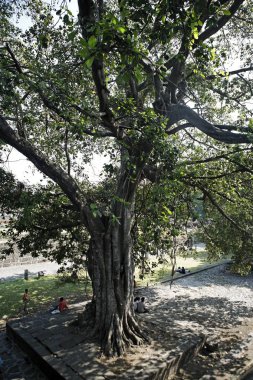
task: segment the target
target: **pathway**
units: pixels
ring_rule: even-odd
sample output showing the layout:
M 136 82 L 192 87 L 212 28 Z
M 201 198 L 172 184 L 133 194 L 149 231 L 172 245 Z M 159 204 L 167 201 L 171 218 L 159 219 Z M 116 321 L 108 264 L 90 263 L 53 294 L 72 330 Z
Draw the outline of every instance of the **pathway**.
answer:
M 19 266 L 1 267 L 0 270 L 0 283 L 1 281 L 5 281 L 14 280 L 20 278 L 24 278 L 24 272 L 27 268 L 28 272 L 28 276 L 33 277 L 37 276 L 39 271 L 44 271 L 46 275 L 47 274 L 55 274 L 59 268 L 60 267 L 57 263 L 48 261 L 44 261 L 46 262 L 42 262 L 33 264 L 17 265 Z

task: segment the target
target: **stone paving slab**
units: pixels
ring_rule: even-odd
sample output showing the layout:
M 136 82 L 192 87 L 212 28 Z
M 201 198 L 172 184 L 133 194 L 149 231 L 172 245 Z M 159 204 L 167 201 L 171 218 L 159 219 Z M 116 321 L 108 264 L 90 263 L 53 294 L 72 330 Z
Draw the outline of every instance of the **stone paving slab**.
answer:
M 167 351 L 153 347 L 149 355 L 145 356 L 145 347 L 139 348 L 137 354 L 142 355 L 140 360 L 132 365 L 124 362 L 124 358 L 119 359 L 118 362 L 107 362 L 100 359 L 101 355 L 99 346 L 92 342 L 87 342 L 86 338 L 81 331 L 77 330 L 70 324 L 83 309 L 84 303 L 74 305 L 66 313 L 53 315 L 49 313 L 43 312 L 31 317 L 27 316 L 19 320 L 11 321 L 7 323 L 7 334 L 11 338 L 20 346 L 44 373 L 48 379 L 83 380 L 97 380 L 136 379 L 136 374 L 144 380 L 168 378 L 168 375 L 176 371 L 182 361 L 188 360 L 188 356 L 197 352 L 203 344 L 206 339 L 202 336 L 189 336 L 189 343 L 184 340 L 183 345 L 179 344 L 180 339 L 174 340 L 171 348 L 169 346 Z M 147 315 L 147 321 L 152 320 L 152 315 Z M 135 356 L 135 351 L 133 351 L 133 359 Z M 155 326 L 155 320 L 152 325 Z

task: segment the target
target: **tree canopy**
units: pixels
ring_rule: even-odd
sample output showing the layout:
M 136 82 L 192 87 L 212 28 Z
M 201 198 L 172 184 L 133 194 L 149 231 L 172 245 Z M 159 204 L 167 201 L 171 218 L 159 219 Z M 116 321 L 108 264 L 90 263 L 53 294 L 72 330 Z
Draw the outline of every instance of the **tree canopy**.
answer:
M 222 251 L 229 249 L 222 241 L 220 230 L 225 228 L 228 236 L 236 229 L 237 233 L 234 240 L 238 251 L 251 249 L 251 233 L 251 219 L 246 207 L 252 204 L 249 189 L 252 173 L 251 165 L 252 149 L 252 39 L 251 16 L 253 5 L 251 0 L 171 1 L 78 0 L 78 19 L 70 10 L 68 2 L 44 2 L 40 0 L 8 3 L 2 0 L 1 4 L 0 95 L 1 108 L 0 123 L 0 140 L 24 154 L 37 168 L 57 185 L 51 187 L 54 203 L 42 193 L 40 197 L 31 198 L 31 203 L 46 204 L 47 216 L 54 223 L 54 209 L 69 223 L 75 221 L 85 231 L 89 271 L 92 280 L 94 296 L 94 334 L 98 332 L 105 354 L 121 354 L 128 343 L 139 344 L 144 337 L 137 324 L 132 311 L 133 246 L 149 240 L 155 245 L 168 241 L 168 247 L 188 217 L 194 216 L 194 198 L 202 198 L 206 220 L 212 228 L 207 229 L 211 248 L 214 244 Z M 94 152 L 110 157 L 110 162 L 103 166 L 105 179 L 95 191 L 88 187 L 84 164 L 90 161 Z M 13 19 L 24 14 L 30 19 L 27 27 L 17 28 Z M 43 220 L 36 219 L 36 211 L 34 222 L 38 229 L 43 228 Z M 243 196 L 242 219 L 236 212 Z M 72 210 L 70 221 L 66 216 L 68 208 Z

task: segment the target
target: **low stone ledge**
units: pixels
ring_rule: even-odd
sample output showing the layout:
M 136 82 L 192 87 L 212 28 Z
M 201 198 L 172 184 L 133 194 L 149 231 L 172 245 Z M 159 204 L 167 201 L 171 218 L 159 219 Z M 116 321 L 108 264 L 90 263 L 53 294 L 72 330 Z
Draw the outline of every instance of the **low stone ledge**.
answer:
M 61 368 L 62 364 L 59 366 L 57 362 L 54 360 L 54 356 L 41 344 L 34 339 L 29 334 L 25 332 L 21 332 L 20 328 L 16 329 L 12 327 L 11 322 L 6 323 L 6 330 L 7 336 L 17 344 L 29 357 L 42 371 L 49 379 L 60 380 L 70 379 L 73 380 L 80 380 L 82 379 L 72 371 L 64 366 Z
M 203 336 L 198 336 L 190 337 L 190 341 L 177 349 L 164 354 L 155 353 L 153 357 L 147 358 L 140 362 L 137 367 L 133 367 L 119 374 L 114 372 L 114 368 L 105 362 L 102 364 L 97 359 L 99 348 L 90 343 L 82 343 L 79 336 L 76 337 L 76 350 L 73 345 L 70 351 L 64 342 L 59 342 L 59 345 L 51 346 L 47 347 L 47 340 L 48 334 L 45 334 L 45 341 L 43 341 L 43 331 L 47 332 L 44 328 L 39 332 L 40 340 L 29 333 L 29 329 L 21 319 L 21 323 L 13 322 L 7 322 L 6 329 L 8 337 L 18 344 L 21 348 L 42 371 L 47 377 L 57 380 L 79 380 L 83 379 L 92 380 L 104 379 L 113 380 L 119 379 L 135 380 L 137 376 L 144 380 L 163 380 L 168 379 L 175 375 L 181 366 L 198 353 L 205 343 L 207 337 Z M 70 337 L 66 337 L 66 342 L 69 342 Z M 37 324 L 35 319 L 34 324 Z

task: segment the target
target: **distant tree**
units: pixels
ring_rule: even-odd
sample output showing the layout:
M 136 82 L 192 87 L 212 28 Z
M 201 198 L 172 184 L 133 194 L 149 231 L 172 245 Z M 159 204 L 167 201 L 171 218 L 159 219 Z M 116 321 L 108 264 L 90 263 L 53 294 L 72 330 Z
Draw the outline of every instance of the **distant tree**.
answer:
M 134 221 L 136 195 L 145 180 L 166 188 L 166 181 L 195 190 L 212 199 L 206 175 L 213 167 L 215 178 L 221 175 L 224 159 L 231 158 L 241 150 L 233 144 L 248 144 L 250 153 L 252 137 L 251 111 L 246 107 L 252 96 L 251 84 L 252 32 L 250 27 L 252 4 L 251 0 L 171 1 L 127 1 L 79 0 L 78 23 L 67 6 L 67 2 L 51 5 L 40 1 L 26 2 L 25 11 L 31 22 L 26 30 L 16 30 L 8 14 L 2 13 L 1 25 L 0 90 L 1 111 L 0 122 L 0 139 L 22 153 L 43 173 L 58 186 L 80 216 L 80 221 L 90 237 L 87 255 L 93 288 L 94 324 L 92 333 L 99 336 L 104 353 L 121 355 L 129 344 L 140 344 L 145 338 L 135 318 L 132 305 L 134 268 L 131 233 Z M 105 207 L 91 199 L 82 184 L 86 177 L 83 163 L 89 162 L 94 152 L 100 152 L 111 158 L 110 164 L 105 167 L 113 179 Z M 240 67 L 229 69 L 229 65 L 240 59 Z M 161 207 L 157 204 L 158 211 L 171 213 L 172 209 Z M 23 10 L 14 2 L 14 13 Z M 235 163 L 235 173 L 242 168 Z
M 225 255 L 233 259 L 232 269 L 241 274 L 247 274 L 253 269 L 253 227 L 252 212 L 253 208 L 252 185 L 252 157 L 247 150 L 243 155 L 242 153 L 230 157 L 226 165 L 223 165 L 223 171 L 225 166 L 229 165 L 231 167 L 226 169 L 223 176 L 217 181 L 210 181 L 203 191 L 203 204 L 205 217 L 201 220 L 202 228 L 202 239 L 206 244 L 210 258 L 217 259 Z M 236 170 L 241 170 L 237 174 Z

